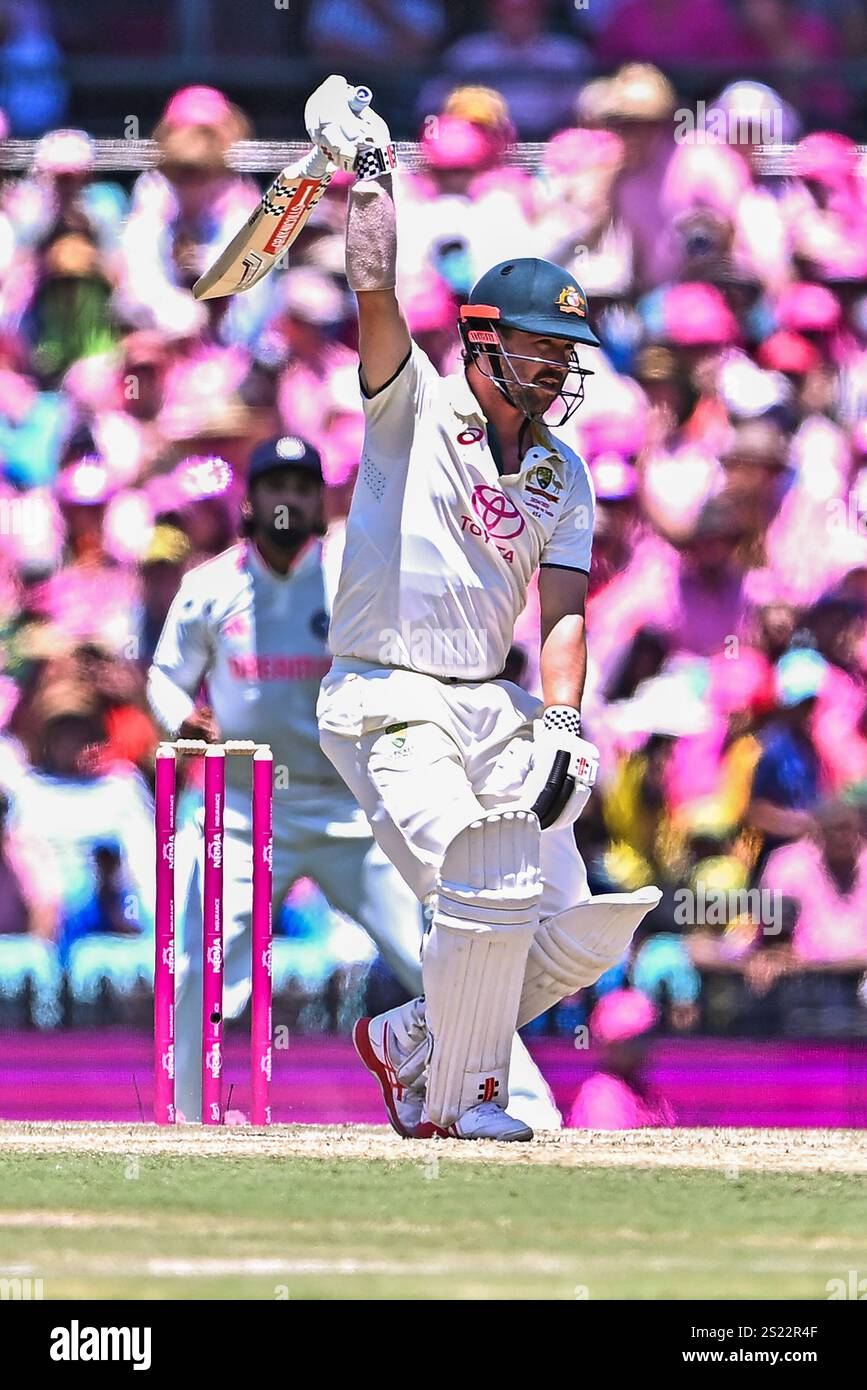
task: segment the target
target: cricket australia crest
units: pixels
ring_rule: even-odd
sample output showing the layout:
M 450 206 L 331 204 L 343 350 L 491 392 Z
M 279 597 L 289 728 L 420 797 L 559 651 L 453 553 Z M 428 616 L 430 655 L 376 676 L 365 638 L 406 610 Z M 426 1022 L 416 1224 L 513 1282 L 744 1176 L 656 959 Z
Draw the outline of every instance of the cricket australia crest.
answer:
M 532 467 L 527 474 L 523 486 L 523 501 L 528 511 L 537 518 L 552 516 L 561 497 L 564 485 L 557 476 L 553 467 L 547 464 L 540 464 Z

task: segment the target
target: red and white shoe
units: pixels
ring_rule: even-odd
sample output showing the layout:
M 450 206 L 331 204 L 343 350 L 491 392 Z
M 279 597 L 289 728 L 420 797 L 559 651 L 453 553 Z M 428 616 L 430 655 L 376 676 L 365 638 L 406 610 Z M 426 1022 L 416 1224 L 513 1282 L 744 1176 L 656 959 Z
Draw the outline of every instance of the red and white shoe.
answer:
M 424 1073 L 424 1060 L 419 1064 L 418 1053 L 426 1050 L 424 1032 L 418 1045 L 410 1049 L 411 1038 L 405 1027 L 406 1011 L 413 1006 L 409 1005 L 372 1018 L 366 1017 L 358 1020 L 353 1030 L 353 1043 L 361 1061 L 379 1083 L 390 1124 L 402 1138 L 430 1138 L 442 1133 L 436 1126 L 422 1120 L 424 1101 L 423 1077 Z M 420 1084 L 420 1088 L 408 1083 L 407 1070 Z

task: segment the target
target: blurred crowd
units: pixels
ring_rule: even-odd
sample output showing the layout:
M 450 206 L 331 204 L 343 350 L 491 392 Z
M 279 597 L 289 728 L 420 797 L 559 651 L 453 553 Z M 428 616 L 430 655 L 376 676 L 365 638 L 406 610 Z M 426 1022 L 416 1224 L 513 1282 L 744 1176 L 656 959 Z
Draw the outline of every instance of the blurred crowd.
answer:
M 576 829 L 595 893 L 656 882 L 665 892 L 630 955 L 596 992 L 638 988 L 667 1029 L 774 1034 L 865 1032 L 867 942 L 867 189 L 856 144 L 830 126 L 845 92 L 811 92 L 810 126 L 796 100 L 758 81 L 734 81 L 718 91 L 694 130 L 668 77 L 628 47 L 669 4 L 595 3 L 588 12 L 612 71 L 584 78 L 580 36 L 540 40 L 524 84 L 497 83 L 507 31 L 545 8 L 500 2 L 491 29 L 451 49 L 419 133 L 424 167 L 399 176 L 399 291 L 412 334 L 443 372 L 460 367 L 455 313 L 478 275 L 508 255 L 539 254 L 565 265 L 584 285 L 604 350 L 593 355 L 585 402 L 563 433 L 590 465 L 598 506 L 588 613 L 590 662 L 583 721 L 601 751 L 600 789 Z M 260 187 L 228 164 L 230 146 L 252 134 L 247 116 L 217 89 L 187 86 L 170 97 L 157 127 L 158 163 L 129 186 L 102 178 L 85 131 L 54 129 L 38 140 L 31 168 L 0 189 L 0 1001 L 26 990 L 31 1018 L 51 1027 L 100 995 L 103 965 L 121 993 L 147 992 L 152 924 L 152 779 L 157 733 L 145 702 L 145 675 L 169 606 L 186 569 L 224 550 L 238 535 L 246 459 L 257 442 L 283 432 L 307 437 L 323 454 L 329 528 L 339 533 L 348 508 L 363 436 L 351 300 L 342 271 L 346 177 L 336 175 L 286 262 L 247 295 L 198 303 L 190 288 L 259 200 Z M 280 926 L 295 951 L 283 974 L 299 1008 L 316 999 L 325 1023 L 339 1018 L 333 984 L 370 957 L 365 940 L 335 923 L 309 883 L 288 901 Z M 703 0 L 675 30 L 680 56 L 737 10 L 745 33 L 787 11 L 792 48 L 838 38 L 815 7 Z M 512 672 L 538 691 L 538 602 L 534 592 L 517 628 Z M 545 109 L 544 65 L 555 58 L 574 75 L 568 107 Z M 401 6 L 405 39 L 437 24 L 436 0 Z M 573 1032 L 594 1002 L 566 1001 L 537 1027 Z M 769 136 L 794 147 L 786 174 L 766 173 L 759 152 Z M 547 136 L 533 171 L 510 157 L 517 133 Z M 311 11 L 333 37 L 345 6 L 333 0 Z M 732 26 L 724 30 L 745 67 L 752 51 Z M 387 6 L 367 5 L 371 44 Z
M 138 112 L 143 125 L 151 121 L 174 74 L 192 69 L 213 81 L 216 71 L 232 71 L 235 92 L 258 119 L 261 136 L 285 138 L 288 112 L 301 109 L 312 78 L 345 69 L 360 73 L 375 87 L 377 102 L 398 138 L 414 138 L 417 126 L 456 84 L 471 83 L 498 87 L 506 99 L 521 140 L 543 140 L 572 120 L 576 85 L 628 61 L 653 61 L 676 75 L 683 94 L 693 100 L 741 73 L 773 82 L 812 124 L 866 125 L 867 93 L 863 60 L 867 51 L 867 18 L 861 0 L 641 0 L 379 0 L 278 0 L 256 9 L 254 22 L 237 0 L 150 0 L 146 7 L 119 6 L 112 0 L 0 0 L 0 101 L 15 136 L 39 135 L 52 124 L 81 123 L 102 135 L 119 136 L 117 111 Z M 137 58 L 138 64 L 117 64 L 118 54 Z

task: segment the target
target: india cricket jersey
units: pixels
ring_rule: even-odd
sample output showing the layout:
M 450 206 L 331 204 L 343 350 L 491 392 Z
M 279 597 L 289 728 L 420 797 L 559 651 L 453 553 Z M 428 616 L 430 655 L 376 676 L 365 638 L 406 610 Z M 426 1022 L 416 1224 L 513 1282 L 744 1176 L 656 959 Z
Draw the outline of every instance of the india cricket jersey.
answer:
M 366 429 L 363 456 L 348 521 L 342 568 L 331 621 L 331 646 L 336 658 L 404 668 L 436 676 L 478 680 L 496 677 L 502 671 L 532 575 L 541 564 L 589 572 L 594 510 L 592 486 L 585 463 L 542 426 L 534 427 L 535 442 L 522 459 L 519 472 L 501 476 L 489 445 L 486 419 L 462 372 L 443 379 L 417 344 L 393 379 L 364 402 Z
M 251 739 L 271 745 L 275 767 L 284 766 L 295 789 L 302 783 L 346 792 L 331 763 L 320 750 L 315 708 L 320 682 L 332 662 L 327 643 L 329 609 L 323 541 L 313 539 L 285 577 L 267 566 L 252 541 L 243 541 L 186 574 L 170 609 L 149 676 L 149 699 L 163 726 L 174 732 L 193 709 L 203 680 L 223 739 Z M 245 759 L 227 759 L 227 777 L 250 778 Z

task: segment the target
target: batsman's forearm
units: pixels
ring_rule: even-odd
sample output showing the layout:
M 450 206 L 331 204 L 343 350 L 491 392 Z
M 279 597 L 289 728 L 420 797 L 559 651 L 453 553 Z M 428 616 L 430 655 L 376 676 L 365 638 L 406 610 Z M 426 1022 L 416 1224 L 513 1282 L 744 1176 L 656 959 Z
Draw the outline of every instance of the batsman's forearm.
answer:
M 155 665 L 151 665 L 147 678 L 147 700 L 150 711 L 163 734 L 174 737 L 184 722 L 196 707 L 196 700 L 168 677 L 165 672 Z
M 585 684 L 587 659 L 585 625 L 583 616 L 576 614 L 562 617 L 552 629 L 542 644 L 540 660 L 540 670 L 544 706 L 548 708 L 553 705 L 564 705 L 580 709 Z
M 346 275 L 350 287 L 355 293 L 395 288 L 396 280 L 397 241 L 396 218 L 391 175 L 358 181 L 350 188 L 346 232 Z

